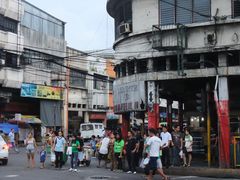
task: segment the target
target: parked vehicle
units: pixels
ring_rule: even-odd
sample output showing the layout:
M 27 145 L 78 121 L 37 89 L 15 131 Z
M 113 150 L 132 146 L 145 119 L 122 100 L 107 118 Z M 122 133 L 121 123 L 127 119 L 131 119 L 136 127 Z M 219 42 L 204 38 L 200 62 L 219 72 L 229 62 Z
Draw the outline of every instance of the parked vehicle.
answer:
M 9 153 L 9 149 L 8 145 L 2 136 L 0 134 L 0 160 L 3 165 L 7 165 L 8 161 Z
M 84 139 L 89 139 L 93 136 L 92 135 L 103 137 L 104 135 L 105 130 L 104 129 L 104 125 L 101 123 L 84 123 L 80 125 L 80 129 L 81 135 Z

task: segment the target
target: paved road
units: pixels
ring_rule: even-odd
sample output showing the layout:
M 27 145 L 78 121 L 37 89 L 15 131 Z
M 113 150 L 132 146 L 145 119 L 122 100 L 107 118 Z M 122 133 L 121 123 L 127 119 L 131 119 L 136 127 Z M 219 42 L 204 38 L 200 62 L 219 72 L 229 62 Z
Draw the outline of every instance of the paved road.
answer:
M 53 166 L 52 168 L 47 160 L 47 168 L 43 169 L 43 170 L 37 167 L 33 169 L 27 168 L 26 161 L 26 155 L 22 149 L 19 154 L 11 153 L 10 155 L 9 164 L 6 166 L 0 166 L 0 180 L 41 180 L 45 179 L 54 180 L 89 180 L 100 179 L 104 180 L 104 178 L 112 180 L 117 179 L 121 180 L 125 179 L 130 180 L 137 180 L 144 179 L 143 175 L 139 174 L 133 175 L 134 174 L 128 175 L 130 174 L 122 173 L 112 172 L 107 169 L 101 169 L 97 168 L 94 164 L 95 159 L 90 167 L 82 167 L 78 169 L 78 172 L 68 172 L 69 164 L 68 164 L 61 170 L 56 170 Z M 215 180 L 210 178 L 189 177 L 185 176 L 186 177 L 181 177 L 171 176 L 171 180 Z M 155 179 L 159 179 L 159 176 L 156 176 Z M 37 156 L 36 160 L 40 159 Z M 38 162 L 36 166 L 39 166 Z

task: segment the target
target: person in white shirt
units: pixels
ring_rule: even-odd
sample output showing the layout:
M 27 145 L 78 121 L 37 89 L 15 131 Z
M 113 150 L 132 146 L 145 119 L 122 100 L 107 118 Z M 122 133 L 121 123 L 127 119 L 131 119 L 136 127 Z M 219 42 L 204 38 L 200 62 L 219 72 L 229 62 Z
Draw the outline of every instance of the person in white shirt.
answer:
M 162 128 L 163 132 L 161 133 L 162 145 L 162 159 L 163 165 L 167 168 L 169 168 L 170 164 L 170 149 L 169 149 L 171 144 L 172 138 L 171 134 L 168 131 L 166 126 L 163 126 Z
M 145 148 L 149 147 L 149 155 L 148 155 L 150 159 L 149 162 L 149 170 L 148 180 L 152 180 L 153 179 L 153 175 L 156 170 L 158 171 L 160 175 L 165 179 L 163 180 L 167 180 L 168 178 L 163 172 L 162 168 L 160 164 L 161 164 L 160 154 L 161 146 L 162 143 L 160 138 L 156 136 L 156 130 L 152 128 L 150 129 L 149 130 L 149 134 L 150 138 L 145 146 Z
M 99 151 L 99 157 L 98 155 L 99 162 L 97 167 L 100 167 L 101 163 L 101 160 L 104 160 L 105 162 L 105 167 L 107 167 L 107 161 L 108 153 L 108 149 L 110 141 L 110 137 L 109 139 L 107 132 L 105 135 L 105 136 L 101 142 L 100 148 Z
M 9 140 L 11 144 L 11 148 L 13 148 L 15 152 L 19 153 L 17 152 L 19 152 L 16 146 L 15 141 L 15 134 L 14 129 L 11 129 L 10 133 L 8 134 Z

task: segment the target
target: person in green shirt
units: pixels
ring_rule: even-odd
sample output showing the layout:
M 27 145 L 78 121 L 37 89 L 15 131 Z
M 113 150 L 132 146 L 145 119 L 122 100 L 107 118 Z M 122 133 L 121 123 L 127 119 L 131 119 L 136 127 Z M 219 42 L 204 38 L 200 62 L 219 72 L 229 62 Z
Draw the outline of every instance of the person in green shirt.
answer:
M 77 167 L 78 154 L 78 150 L 80 147 L 80 142 L 76 140 L 76 135 L 74 135 L 73 134 L 72 139 L 70 143 L 70 147 L 72 147 L 71 160 L 71 168 L 68 170 L 71 171 L 77 172 L 76 166 Z
M 121 135 L 122 134 L 116 134 L 116 139 L 114 143 L 114 152 L 115 158 L 117 161 L 117 169 L 122 170 L 122 156 L 124 145 L 124 141 Z

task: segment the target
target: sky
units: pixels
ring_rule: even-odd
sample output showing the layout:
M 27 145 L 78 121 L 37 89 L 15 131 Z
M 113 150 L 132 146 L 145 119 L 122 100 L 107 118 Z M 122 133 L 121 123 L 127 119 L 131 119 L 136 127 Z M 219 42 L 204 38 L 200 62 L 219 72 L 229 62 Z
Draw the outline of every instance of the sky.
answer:
M 94 50 L 110 48 L 112 47 L 114 38 L 114 31 L 113 20 L 108 14 L 106 10 L 106 4 L 107 0 L 26 0 L 30 3 L 45 11 L 63 21 L 67 23 L 65 29 L 65 38 L 67 42 L 68 46 L 80 50 Z

